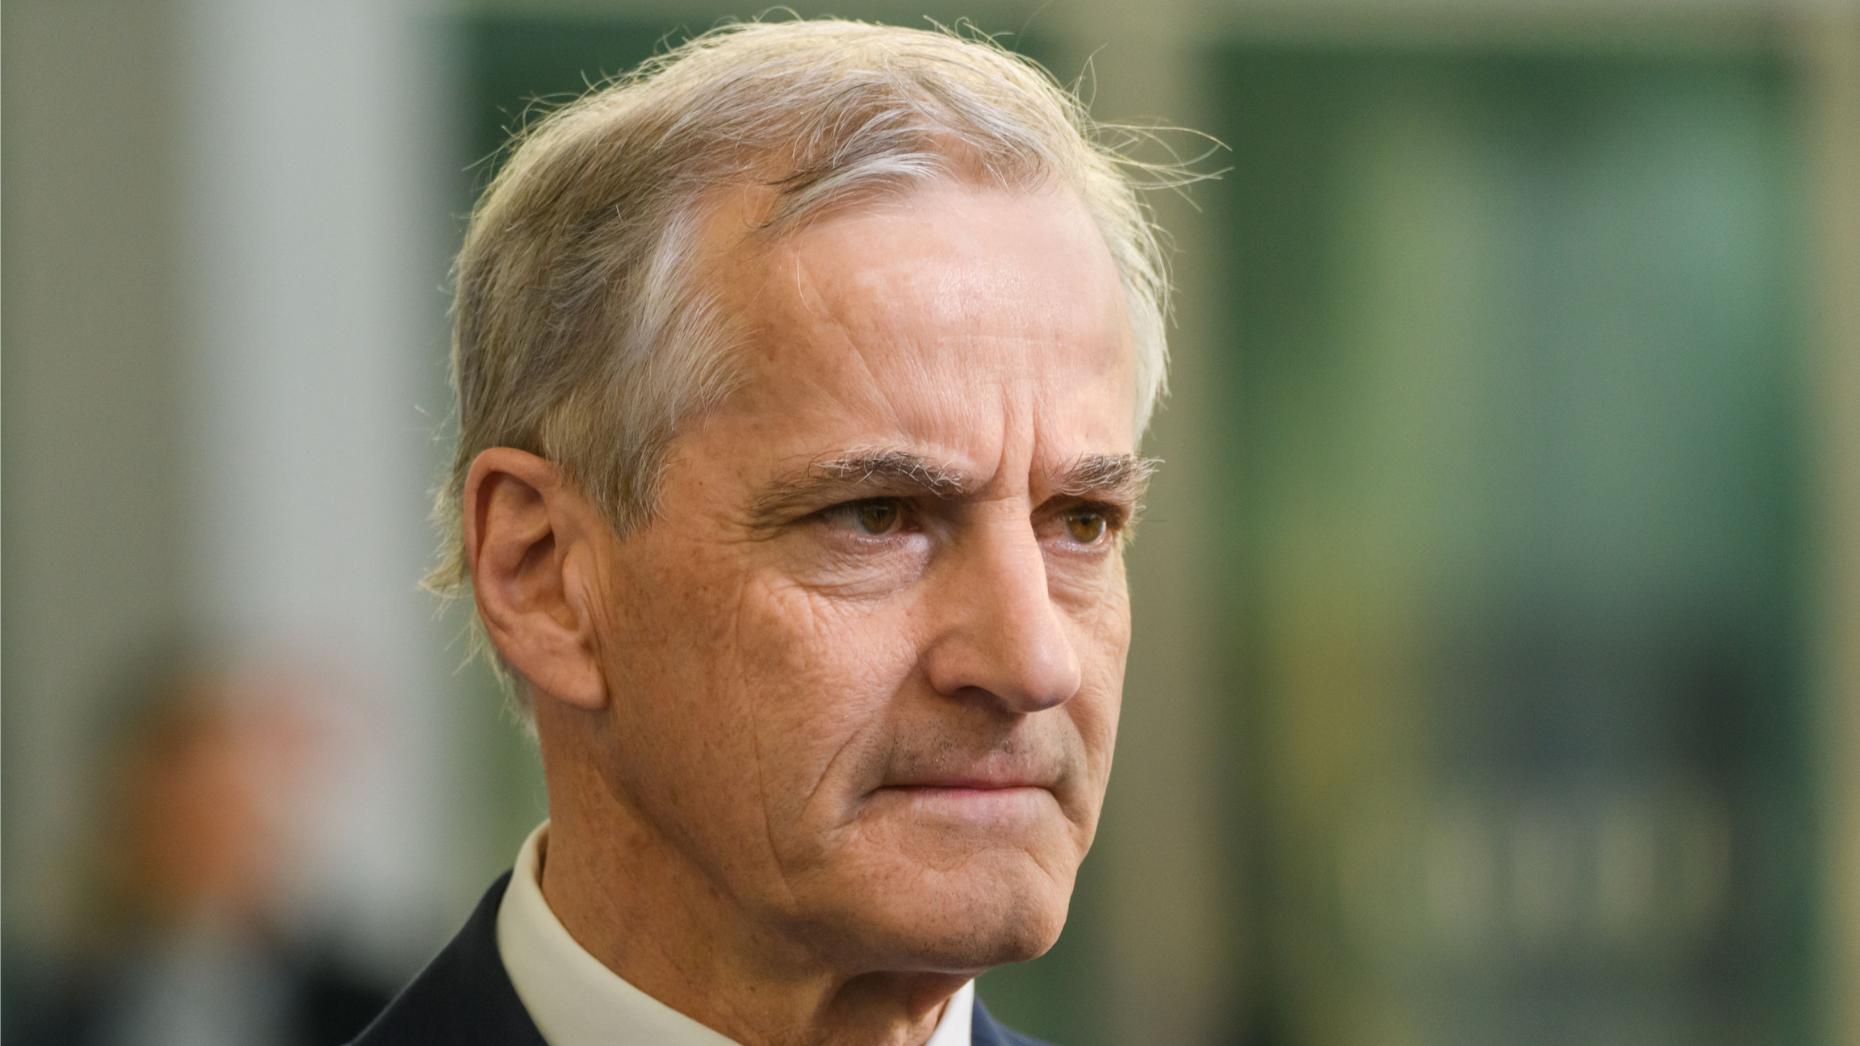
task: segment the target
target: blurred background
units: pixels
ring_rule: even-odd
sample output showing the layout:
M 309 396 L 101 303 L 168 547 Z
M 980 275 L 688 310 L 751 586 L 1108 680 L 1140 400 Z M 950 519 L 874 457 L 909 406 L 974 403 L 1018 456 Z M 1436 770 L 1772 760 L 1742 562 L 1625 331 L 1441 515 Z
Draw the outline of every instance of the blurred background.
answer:
M 1155 201 L 1179 249 L 1173 395 L 1148 448 L 1168 461 L 1130 565 L 1138 620 L 1112 795 L 1063 940 L 1045 960 L 987 975 L 982 992 L 1009 1023 L 1066 1044 L 1860 1044 L 1860 6 L 1744 0 L 1036 0 L 848 0 L 798 9 L 907 24 L 967 18 L 1088 89 L 1100 119 L 1173 122 L 1217 137 L 1222 180 Z M 4 1027 L 8 1041 L 103 1041 L 128 1026 L 145 1042 L 334 1042 L 440 946 L 545 810 L 532 749 L 460 642 L 462 622 L 416 589 L 432 541 L 424 519 L 445 436 L 446 266 L 499 143 L 535 99 L 558 99 L 748 5 L 662 1 L 11 0 L 3 22 L 3 656 Z

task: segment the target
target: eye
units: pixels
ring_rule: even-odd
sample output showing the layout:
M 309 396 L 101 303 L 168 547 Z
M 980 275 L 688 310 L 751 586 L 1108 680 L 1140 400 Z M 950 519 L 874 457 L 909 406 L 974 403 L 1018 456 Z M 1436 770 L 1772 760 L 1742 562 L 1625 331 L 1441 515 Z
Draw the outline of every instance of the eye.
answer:
M 826 510 L 823 517 L 835 525 L 855 531 L 861 535 L 875 537 L 890 535 L 903 529 L 905 514 L 902 506 L 896 499 L 878 498 L 847 503 Z
M 1110 522 L 1104 513 L 1093 509 L 1085 508 L 1071 511 L 1065 514 L 1064 521 L 1068 535 L 1074 541 L 1083 545 L 1092 545 L 1101 541 L 1110 529 Z

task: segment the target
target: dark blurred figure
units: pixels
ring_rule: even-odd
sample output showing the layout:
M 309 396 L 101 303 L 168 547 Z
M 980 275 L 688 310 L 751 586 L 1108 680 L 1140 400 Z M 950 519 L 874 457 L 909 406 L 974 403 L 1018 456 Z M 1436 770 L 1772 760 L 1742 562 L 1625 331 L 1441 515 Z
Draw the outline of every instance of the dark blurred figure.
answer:
M 48 1042 L 73 1046 L 253 1046 L 339 1043 L 355 1035 L 387 1001 L 388 990 L 285 925 L 279 904 L 294 809 L 317 734 L 288 672 L 240 673 L 170 660 L 167 667 L 142 673 L 98 765 L 103 774 L 90 898 L 69 955 L 48 958 L 8 955 L 4 1039 L 11 1046 Z

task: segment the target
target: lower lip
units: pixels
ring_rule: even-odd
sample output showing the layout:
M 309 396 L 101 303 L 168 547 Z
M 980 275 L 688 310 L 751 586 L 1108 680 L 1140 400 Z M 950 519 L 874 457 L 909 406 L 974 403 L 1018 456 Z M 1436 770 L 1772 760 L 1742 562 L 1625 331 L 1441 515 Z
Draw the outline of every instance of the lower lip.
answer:
M 920 812 L 961 820 L 981 822 L 1010 821 L 1037 815 L 1052 802 L 1051 793 L 1044 788 L 1029 786 L 1020 787 L 986 788 L 932 786 L 894 786 L 880 789 L 873 796 L 906 805 Z

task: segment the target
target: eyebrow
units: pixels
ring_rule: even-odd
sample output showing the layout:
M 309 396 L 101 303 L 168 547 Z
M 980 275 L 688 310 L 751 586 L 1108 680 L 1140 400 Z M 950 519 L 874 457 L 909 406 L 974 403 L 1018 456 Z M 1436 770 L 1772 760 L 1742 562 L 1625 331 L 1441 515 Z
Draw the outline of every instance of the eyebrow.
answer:
M 928 496 L 942 501 L 959 497 L 968 492 L 972 485 L 960 470 L 907 451 L 882 449 L 854 451 L 812 460 L 795 472 L 785 474 L 768 483 L 750 504 L 749 521 L 754 528 L 769 528 L 781 525 L 800 511 L 820 507 L 822 503 L 882 496 Z
M 1058 494 L 1072 497 L 1102 500 L 1128 507 L 1133 513 L 1141 503 L 1151 478 L 1162 463 L 1159 459 L 1126 454 L 1092 454 L 1079 457 L 1062 474 L 1055 488 Z
M 905 450 L 879 449 L 854 451 L 816 459 L 796 471 L 774 479 L 753 499 L 749 511 L 750 524 L 758 529 L 779 526 L 798 513 L 829 503 L 871 497 L 924 497 L 948 501 L 972 494 L 979 485 L 959 468 Z M 1053 487 L 1055 495 L 1103 501 L 1125 507 L 1133 516 L 1160 461 L 1127 454 L 1087 454 L 1076 459 L 1061 472 Z

